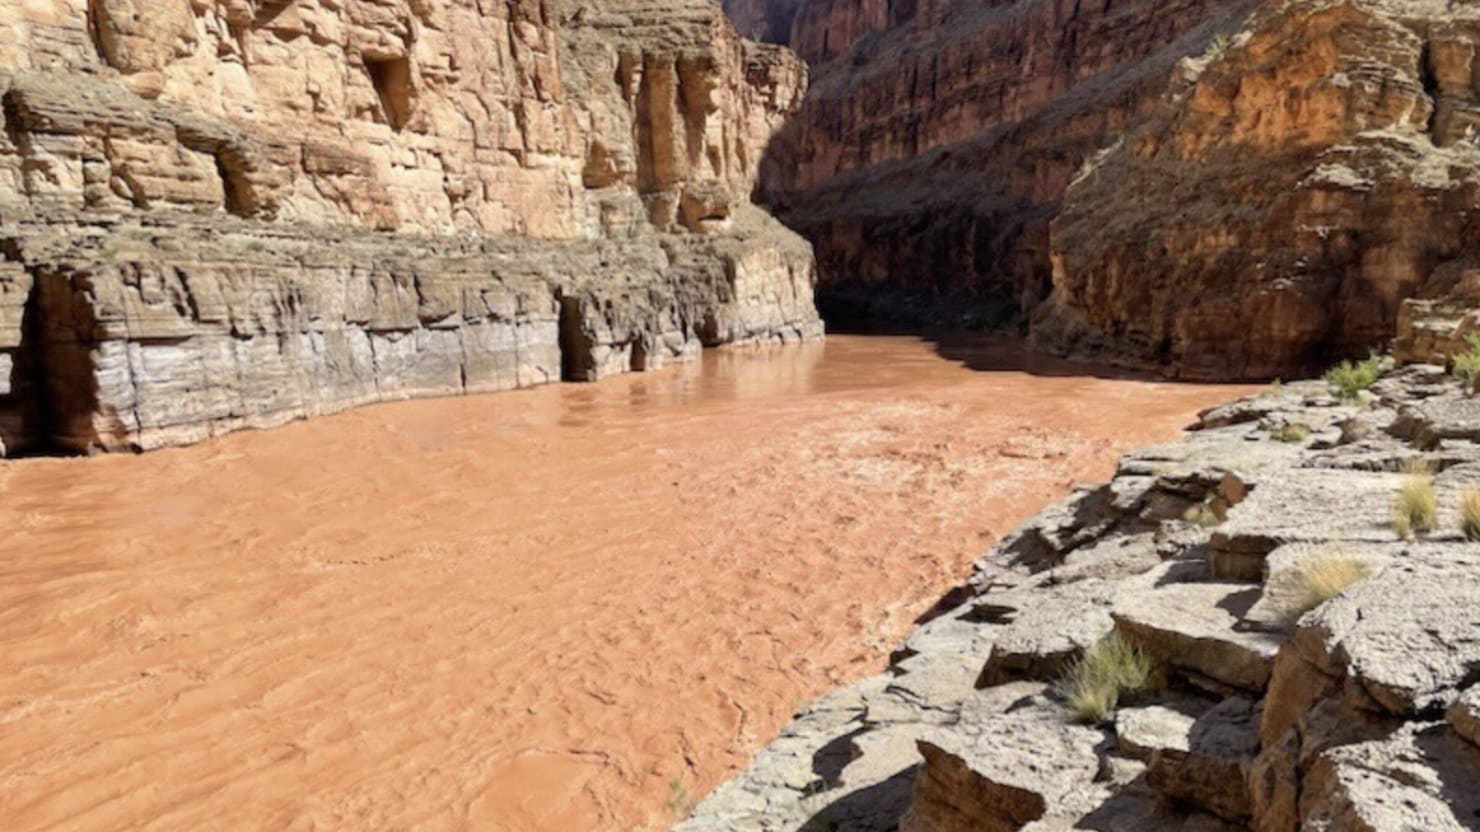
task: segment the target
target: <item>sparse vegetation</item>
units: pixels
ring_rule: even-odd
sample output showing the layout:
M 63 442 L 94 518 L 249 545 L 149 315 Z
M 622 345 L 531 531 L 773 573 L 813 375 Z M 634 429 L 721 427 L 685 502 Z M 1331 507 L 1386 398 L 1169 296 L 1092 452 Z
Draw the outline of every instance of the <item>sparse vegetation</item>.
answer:
M 1307 557 L 1289 575 L 1288 612 L 1292 620 L 1317 607 L 1339 594 L 1354 583 L 1369 577 L 1371 570 L 1369 565 L 1353 557 L 1334 551 L 1323 551 Z
M 1102 723 L 1112 716 L 1123 695 L 1148 689 L 1151 681 L 1152 669 L 1151 661 L 1141 649 L 1127 641 L 1116 632 L 1101 639 L 1072 664 L 1057 686 L 1058 691 L 1078 718 L 1089 723 Z
M 1120 132 L 1112 144 L 1100 149 L 1083 160 L 1079 169 L 1071 182 L 1071 187 L 1081 181 L 1096 175 L 1099 169 L 1108 158 L 1122 148 L 1125 143 L 1125 134 Z
M 669 783 L 670 795 L 667 802 L 668 809 L 681 818 L 686 817 L 692 813 L 695 803 L 686 786 L 681 779 L 676 778 Z
M 1361 392 L 1367 390 L 1381 377 L 1381 357 L 1374 354 L 1362 362 L 1344 361 L 1329 370 L 1323 378 L 1335 394 L 1344 400 L 1356 400 Z
M 1283 392 L 1284 386 L 1282 379 L 1276 378 L 1269 383 L 1266 392 L 1271 395 L 1277 395 Z
M 1460 529 L 1466 539 L 1472 542 L 1480 542 L 1480 488 L 1470 487 L 1462 491 L 1460 497 Z
M 1417 459 L 1405 466 L 1405 479 L 1394 501 L 1392 523 L 1393 528 L 1400 538 L 1408 539 L 1417 534 L 1424 534 L 1434 529 L 1437 518 L 1437 498 L 1434 492 L 1432 470 L 1425 460 Z
M 1470 333 L 1465 336 L 1465 340 L 1468 346 L 1467 350 L 1454 356 L 1452 363 L 1452 373 L 1468 389 L 1473 392 L 1480 388 L 1480 333 Z
M 1225 53 L 1231 42 L 1229 36 L 1224 33 L 1219 33 L 1210 40 L 1202 56 L 1204 60 L 1214 60 L 1220 57 Z
M 1271 437 L 1278 441 L 1288 443 L 1295 443 L 1304 442 L 1313 433 L 1310 427 L 1302 423 L 1290 423 L 1271 431 Z

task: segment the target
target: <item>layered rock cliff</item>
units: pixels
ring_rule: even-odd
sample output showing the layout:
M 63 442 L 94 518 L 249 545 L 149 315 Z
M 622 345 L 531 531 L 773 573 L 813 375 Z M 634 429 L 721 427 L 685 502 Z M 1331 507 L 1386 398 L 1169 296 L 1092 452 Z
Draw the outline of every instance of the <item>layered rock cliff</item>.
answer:
M 1069 192 L 1052 234 L 1053 297 L 1038 313 L 1033 330 L 1039 341 L 1062 349 L 1113 353 L 1134 361 L 1167 364 L 1190 376 L 1277 376 L 1298 373 L 1328 360 L 1331 353 L 1354 354 L 1381 347 L 1393 336 L 1401 304 L 1433 281 L 1443 282 L 1473 259 L 1480 206 L 1480 90 L 1474 53 L 1480 40 L 1480 7 L 1437 0 L 1352 0 L 1328 3 L 1266 2 L 1242 32 L 1200 61 L 1184 65 L 1176 88 L 1153 116 L 1088 167 Z
M 1320 382 L 1299 383 L 1208 411 L 1184 440 L 1130 454 L 1108 484 L 1086 487 L 1039 514 L 983 556 L 970 583 L 946 598 L 895 652 L 886 671 L 808 704 L 744 772 L 708 797 L 678 831 L 826 829 L 950 832 L 969 830 L 1463 830 L 1475 829 L 1480 778 L 1480 614 L 1479 559 L 1461 524 L 1462 495 L 1480 486 L 1480 408 L 1470 391 L 1439 366 L 1417 365 L 1391 372 L 1356 400 L 1339 400 Z M 1138 681 L 1117 683 L 1118 696 L 1077 701 L 1085 653 L 1104 650 L 1108 639 L 1140 652 L 1145 665 L 1095 663 Z M 1394 501 L 1422 466 L 1437 498 L 1432 528 L 1407 539 L 1394 530 Z
M 807 245 L 748 203 L 769 138 L 800 100 L 806 68 L 785 49 L 741 40 L 713 4 L 700 0 L 591 0 L 561 8 L 534 0 L 359 0 L 343 3 L 320 0 L 51 0 L 0 6 L 0 219 L 0 452 L 46 443 L 77 449 L 156 446 L 386 398 L 501 388 L 650 368 L 709 344 L 815 336 L 822 330 L 812 304 L 813 267 Z
M 794 15 L 788 42 L 813 63 L 811 88 L 802 109 L 778 138 L 773 152 L 785 174 L 761 181 L 761 197 L 816 245 L 824 296 L 838 315 L 986 323 L 1021 321 L 1050 291 L 1048 228 L 1065 190 L 1083 161 L 1153 109 L 1181 56 L 1201 52 L 1217 33 L 1234 29 L 1254 3 L 1188 0 L 1099 4 L 1045 0 L 905 3 L 806 0 Z
M 1446 0 L 1346 0 L 1087 4 L 1048 1 L 897 3 L 807 0 L 791 15 L 787 40 L 814 63 L 810 96 L 774 146 L 783 174 L 760 182 L 760 195 L 817 246 L 824 298 L 839 314 L 1029 328 L 1039 345 L 1202 378 L 1289 376 L 1383 344 L 1393 336 L 1401 304 L 1473 259 L 1476 157 L 1475 6 Z

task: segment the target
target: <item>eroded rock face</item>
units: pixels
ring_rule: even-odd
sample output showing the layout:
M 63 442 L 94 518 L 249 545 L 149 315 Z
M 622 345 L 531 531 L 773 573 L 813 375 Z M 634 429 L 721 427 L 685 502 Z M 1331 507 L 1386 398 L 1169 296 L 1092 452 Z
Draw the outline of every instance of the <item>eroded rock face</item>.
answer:
M 1456 507 L 1462 490 L 1480 480 L 1480 439 L 1444 430 L 1459 411 L 1480 414 L 1480 400 L 1431 366 L 1390 371 L 1361 403 L 1340 402 L 1319 382 L 1299 383 L 1209 411 L 1182 441 L 1130 454 L 1108 485 L 1084 488 L 1034 518 L 983 557 L 955 605 L 908 637 L 884 674 L 835 692 L 807 709 L 736 780 L 716 790 L 679 829 L 684 831 L 836 828 L 930 830 L 1411 830 L 1475 828 L 1480 696 L 1474 679 L 1480 666 L 1480 562 L 1460 532 Z M 1122 690 L 1109 715 L 1079 710 L 1059 681 L 1103 629 L 1106 610 L 1117 635 L 1142 650 L 1151 664 L 1144 685 Z M 1422 540 L 1401 540 L 1389 525 L 1391 500 L 1406 479 L 1400 469 L 1417 455 L 1435 467 L 1439 526 Z M 1287 573 L 1320 558 L 1358 558 L 1367 569 L 1314 595 L 1309 584 L 1292 593 Z M 781 773 L 820 768 L 843 746 L 850 755 L 837 778 L 783 777 Z M 1422 431 L 1406 432 L 1400 411 L 1438 403 Z M 1227 551 L 1258 558 L 1254 569 L 1223 575 Z M 1360 416 L 1376 427 L 1359 439 L 1345 439 L 1342 425 Z M 1293 422 L 1312 428 L 1304 439 L 1285 442 L 1275 433 Z
M 1480 199 L 1480 148 L 1474 143 L 1480 96 L 1473 69 L 1480 10 L 1439 0 L 1350 0 L 1314 3 L 1265 2 L 1240 33 L 1200 60 L 1184 63 L 1180 80 L 1157 114 L 1103 156 L 1070 189 L 1052 232 L 1053 295 L 1034 317 L 1037 342 L 1065 350 L 1108 354 L 1198 377 L 1266 377 L 1295 374 L 1328 361 L 1332 353 L 1358 354 L 1393 337 L 1404 299 L 1423 294 L 1430 280 L 1450 287 L 1462 282 L 1463 262 L 1473 254 L 1475 207 Z M 1413 320 L 1442 310 L 1408 312 L 1406 353 L 1431 355 L 1445 336 L 1416 332 Z
M 17 146 L 0 148 L 8 201 L 48 201 L 75 211 L 211 206 L 240 215 L 404 231 L 517 233 L 550 238 L 607 236 L 624 213 L 646 214 L 663 230 L 680 225 L 679 203 L 693 190 L 723 219 L 727 205 L 746 201 L 769 135 L 793 106 L 805 83 L 804 67 L 784 49 L 742 41 L 711 5 L 695 0 L 645 4 L 631 0 L 595 0 L 560 11 L 538 0 L 451 0 L 327 2 L 56 0 L 48 3 L 8 4 L 0 17 L 12 40 L 0 57 Z
M 789 43 L 812 64 L 813 83 L 804 107 L 776 144 L 777 176 L 762 179 L 762 191 L 787 222 L 815 242 L 823 284 L 838 313 L 880 317 L 1019 320 L 1049 293 L 1048 223 L 1082 161 L 1145 116 L 1165 89 L 1176 59 L 1202 50 L 1215 31 L 1230 30 L 1254 2 L 1215 3 L 1197 0 L 1095 4 L 1031 0 L 900 2 L 868 0 L 806 0 L 789 13 L 789 2 L 764 4 L 771 14 L 791 16 Z M 753 3 L 728 5 L 738 20 Z
M 804 64 L 783 48 L 741 40 L 717 8 L 703 0 L 596 0 L 559 7 L 535 0 L 272 0 L 50 0 L 0 7 L 0 254 L 0 453 L 42 443 L 77 449 L 147 448 L 396 397 L 481 391 L 655 368 L 711 345 L 820 336 L 812 301 L 813 267 L 809 246 L 748 203 L 769 138 L 798 101 L 806 80 Z
M 1231 3 L 908 2 L 811 0 L 764 5 L 770 14 L 791 17 L 790 43 L 814 65 L 811 94 L 774 153 L 791 171 L 761 181 L 762 195 L 817 246 L 825 300 L 836 315 L 1027 327 L 1041 346 L 1199 378 L 1286 378 L 1387 343 L 1398 332 L 1400 359 L 1433 361 L 1449 354 L 1474 327 L 1474 214 L 1480 191 L 1480 100 L 1473 63 L 1480 11 L 1448 0 L 1255 0 Z

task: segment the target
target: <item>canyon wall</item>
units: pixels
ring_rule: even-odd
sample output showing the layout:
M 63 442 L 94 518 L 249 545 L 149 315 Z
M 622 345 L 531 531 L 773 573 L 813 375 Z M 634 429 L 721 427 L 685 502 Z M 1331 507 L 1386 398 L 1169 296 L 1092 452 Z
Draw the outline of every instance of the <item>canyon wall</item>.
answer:
M 1190 67 L 1153 117 L 1127 134 L 1072 186 L 1052 230 L 1053 296 L 1035 318 L 1035 338 L 1056 348 L 1092 353 L 1107 350 L 1128 360 L 1174 366 L 1185 376 L 1290 376 L 1329 360 L 1330 353 L 1353 354 L 1383 348 L 1392 339 L 1403 302 L 1480 255 L 1476 244 L 1480 203 L 1480 80 L 1474 53 L 1480 40 L 1480 7 L 1437 0 L 1350 0 L 1338 3 L 1267 2 L 1218 53 Z
M 1153 110 L 1181 56 L 1202 51 L 1218 32 L 1232 30 L 1254 3 L 1193 0 L 1099 4 L 1045 0 L 982 3 L 807 0 L 795 14 L 788 42 L 813 63 L 811 88 L 801 111 L 778 137 L 774 151 L 786 173 L 760 182 L 760 197 L 815 244 L 824 296 L 839 318 L 854 315 L 959 324 L 1020 322 L 1050 291 L 1048 226 L 1067 187 L 1084 160 Z
M 597 0 L 560 7 L 532 0 L 267 0 L 51 0 L 0 7 L 0 256 L 0 453 L 46 444 L 78 449 L 156 446 L 393 397 L 495 389 L 651 368 L 707 345 L 818 336 L 811 254 L 805 243 L 749 203 L 770 137 L 797 106 L 806 83 L 805 66 L 784 48 L 743 40 L 706 0 Z
M 837 315 L 1029 329 L 1040 346 L 1200 378 L 1265 378 L 1306 373 L 1338 357 L 1383 347 L 1393 337 L 1403 303 L 1473 258 L 1476 154 L 1475 6 L 1439 0 L 1344 0 L 1087 4 L 1065 0 L 907 3 L 807 0 L 790 15 L 789 43 L 815 63 L 809 98 L 773 145 L 782 175 L 760 181 L 758 195 L 816 245 L 824 306 Z

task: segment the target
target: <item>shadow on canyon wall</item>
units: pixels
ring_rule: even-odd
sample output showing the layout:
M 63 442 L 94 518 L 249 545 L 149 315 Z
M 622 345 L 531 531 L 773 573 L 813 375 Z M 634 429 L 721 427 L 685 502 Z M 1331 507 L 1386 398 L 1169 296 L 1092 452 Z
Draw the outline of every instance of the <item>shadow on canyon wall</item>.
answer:
M 1027 334 L 1034 311 L 1052 292 L 1051 225 L 1086 161 L 1125 133 L 1165 91 L 1177 63 L 1235 28 L 1254 0 L 1220 6 L 1199 0 L 1183 0 L 1148 39 L 1107 12 L 1057 20 L 1052 6 L 1026 8 L 1027 20 L 1005 21 L 999 9 L 963 5 L 939 7 L 923 18 L 913 4 L 891 4 L 878 20 L 827 19 L 828 3 L 801 4 L 790 29 L 789 45 L 810 63 L 812 79 L 803 103 L 773 136 L 762 157 L 752 198 L 814 245 L 819 277 L 818 304 L 830 326 L 857 326 L 879 321 Z M 1089 49 L 1098 39 L 1125 47 L 1110 60 Z M 753 3 L 736 1 L 725 5 L 738 20 Z M 1032 45 L 1006 49 L 1001 41 L 1009 34 Z

